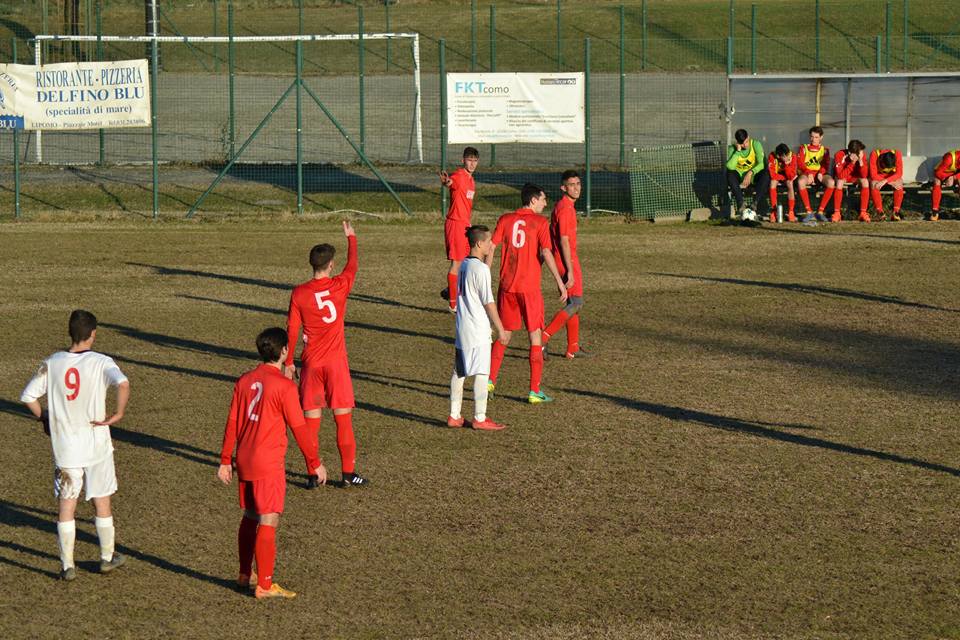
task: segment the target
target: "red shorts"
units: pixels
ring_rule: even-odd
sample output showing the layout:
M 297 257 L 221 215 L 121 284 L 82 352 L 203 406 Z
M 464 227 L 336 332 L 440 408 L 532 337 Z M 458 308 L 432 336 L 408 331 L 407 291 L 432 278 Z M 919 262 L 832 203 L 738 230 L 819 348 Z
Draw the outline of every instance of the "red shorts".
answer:
M 574 281 L 574 286 L 568 290 L 568 295 L 582 297 L 583 295 L 583 289 L 582 272 L 578 256 L 572 255 L 572 262 Z M 554 254 L 554 258 L 561 278 L 566 279 L 566 269 L 563 263 L 561 256 Z
M 541 291 L 523 293 L 519 293 L 499 291 L 497 299 L 497 309 L 505 329 L 509 331 L 515 331 L 524 325 L 529 333 L 544 328 L 544 303 Z
M 466 232 L 471 223 L 457 220 L 447 220 L 445 223 L 445 245 L 448 259 L 459 261 L 466 259 L 470 252 L 469 242 L 466 237 Z
M 259 515 L 274 513 L 282 513 L 284 509 L 286 486 L 285 469 L 274 476 L 250 481 L 239 481 L 239 504 L 241 509 L 254 512 Z
M 326 408 L 337 409 L 355 407 L 355 400 L 349 366 L 346 357 L 312 363 L 306 361 L 301 372 L 300 389 L 301 405 L 304 411 Z

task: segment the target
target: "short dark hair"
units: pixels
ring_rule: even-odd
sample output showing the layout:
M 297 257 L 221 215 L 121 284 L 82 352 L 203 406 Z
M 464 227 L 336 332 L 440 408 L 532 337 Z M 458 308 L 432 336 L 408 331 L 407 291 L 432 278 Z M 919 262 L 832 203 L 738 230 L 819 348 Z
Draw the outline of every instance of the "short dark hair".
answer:
M 824 132 L 822 128 L 819 126 L 814 126 L 809 129 L 808 133 L 816 133 L 819 135 L 823 136 Z
M 789 146 L 783 143 L 779 143 L 776 147 L 774 152 L 776 157 L 784 157 L 790 154 L 791 150 Z
M 742 144 L 749 136 L 748 132 L 744 129 L 739 129 L 735 131 L 734 136 L 735 139 L 738 144 Z
M 466 230 L 466 236 L 470 247 L 472 248 L 478 245 L 478 243 L 484 239 L 489 235 L 490 231 L 488 227 L 484 225 L 473 225 Z
M 257 350 L 263 362 L 276 362 L 280 359 L 283 350 L 287 345 L 287 331 L 279 327 L 272 327 L 264 330 L 257 336 L 256 341 Z
M 469 146 L 464 149 L 462 156 L 464 158 L 470 157 L 474 157 L 479 159 L 479 151 L 475 147 Z
M 71 313 L 68 324 L 68 329 L 71 340 L 75 345 L 88 339 L 97 327 L 97 319 L 93 313 L 84 310 L 78 309 Z
M 579 178 L 580 176 L 578 172 L 574 170 L 567 170 L 562 173 L 561 178 L 561 184 L 564 184 L 568 180 L 572 178 Z
M 316 245 L 311 249 L 309 256 L 309 262 L 315 271 L 321 271 L 328 266 L 335 256 L 337 250 L 332 245 L 324 243 Z
M 886 151 L 878 155 L 878 168 L 883 169 L 893 169 L 896 165 L 896 154 L 892 151 Z
M 534 199 L 541 195 L 544 191 L 542 188 L 535 184 L 531 183 L 525 183 L 521 190 L 521 201 L 523 206 L 527 206 L 531 204 Z
M 859 139 L 854 139 L 850 140 L 847 146 L 847 153 L 857 154 L 865 150 L 865 146 Z

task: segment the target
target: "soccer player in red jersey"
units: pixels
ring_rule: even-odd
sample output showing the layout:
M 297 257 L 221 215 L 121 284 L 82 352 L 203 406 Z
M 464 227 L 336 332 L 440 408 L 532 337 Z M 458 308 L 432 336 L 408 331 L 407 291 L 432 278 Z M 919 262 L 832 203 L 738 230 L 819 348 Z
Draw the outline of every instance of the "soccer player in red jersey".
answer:
M 358 262 L 356 235 L 350 223 L 344 220 L 343 229 L 348 242 L 347 262 L 339 275 L 331 277 L 336 249 L 328 244 L 315 245 L 310 251 L 309 260 L 313 270 L 313 279 L 294 288 L 291 296 L 287 321 L 288 349 L 284 372 L 287 377 L 292 379 L 295 372 L 293 363 L 295 346 L 302 326 L 304 346 L 301 356 L 302 368 L 300 379 L 301 403 L 308 428 L 315 438 L 319 433 L 322 408 L 329 408 L 333 411 L 344 486 L 362 486 L 369 482 L 355 471 L 356 445 L 352 423 L 352 413 L 355 401 L 345 342 L 344 325 L 347 298 L 355 280 Z M 307 488 L 317 486 L 311 477 Z
M 567 304 L 557 312 L 542 334 L 542 342 L 545 349 L 550 338 L 566 325 L 567 337 L 566 358 L 570 359 L 586 357 L 588 353 L 581 348 L 579 343 L 580 311 L 583 305 L 583 285 L 582 272 L 577 251 L 577 224 L 575 204 L 581 193 L 582 186 L 579 174 L 572 170 L 566 170 L 561 177 L 561 190 L 563 194 L 554 207 L 551 218 L 550 231 L 553 257 L 568 293 Z
M 901 151 L 892 149 L 874 149 L 870 155 L 869 169 L 870 173 L 871 191 L 874 206 L 881 220 L 885 219 L 880 188 L 888 185 L 893 188 L 893 209 L 891 217 L 892 222 L 901 220 L 900 212 L 904 194 L 902 177 L 903 171 L 903 164 Z
M 540 215 L 546 205 L 547 199 L 541 187 L 528 183 L 521 188 L 521 199 L 523 207 L 514 212 L 505 214 L 499 218 L 492 239 L 494 246 L 485 258 L 486 265 L 491 266 L 497 246 L 502 245 L 497 302 L 497 307 L 504 329 L 512 332 L 525 325 L 529 334 L 530 389 L 527 402 L 534 404 L 553 401 L 540 388 L 543 365 L 541 335 L 544 319 L 544 306 L 541 288 L 541 258 L 547 266 L 556 281 L 562 303 L 567 300 L 568 294 L 553 257 L 547 220 Z M 489 391 L 493 392 L 508 341 L 502 342 L 498 340 L 492 346 Z
M 833 175 L 832 179 L 824 181 L 828 188 L 820 204 L 824 207 L 828 196 L 832 195 L 834 200 L 834 207 L 833 220 L 839 222 L 842 204 L 843 193 L 846 185 L 858 183 L 860 187 L 859 222 L 871 222 L 867 209 L 870 192 L 865 146 L 861 141 L 854 139 L 849 142 L 846 149 L 835 154 Z
M 931 222 L 939 220 L 939 211 L 941 202 L 943 186 L 954 187 L 960 192 L 960 148 L 946 153 L 935 168 L 932 192 L 932 208 L 930 218 Z
M 463 152 L 463 166 L 451 174 L 441 170 L 440 177 L 443 186 L 450 189 L 450 203 L 445 224 L 445 244 L 450 266 L 447 276 L 447 286 L 444 293 L 449 302 L 450 313 L 455 313 L 456 307 L 458 275 L 461 262 L 470 254 L 470 248 L 466 239 L 466 231 L 471 225 L 471 216 L 475 193 L 475 182 L 473 176 L 479 161 L 479 151 L 473 147 L 466 147 Z
M 808 214 L 813 212 L 807 189 L 810 185 L 816 186 L 817 183 L 826 184 L 827 170 L 830 165 L 830 152 L 828 148 L 822 145 L 823 129 L 817 125 L 808 129 L 810 144 L 803 144 L 798 148 L 797 161 L 799 173 L 798 186 L 801 200 Z M 825 193 L 821 200 L 820 212 L 824 211 L 825 203 L 830 200 Z
M 257 336 L 256 345 L 263 364 L 241 376 L 235 385 L 224 433 L 218 477 L 224 484 L 230 484 L 232 477 L 232 456 L 236 448 L 236 465 L 239 487 L 239 503 L 243 513 L 238 533 L 239 565 L 238 587 L 246 590 L 256 581 L 255 598 L 293 598 L 296 594 L 272 581 L 276 554 L 276 532 L 283 509 L 286 489 L 285 460 L 287 445 L 286 426 L 290 426 L 308 467 L 319 482 L 326 483 L 326 472 L 319 459 L 317 441 L 305 427 L 295 384 L 282 375 L 283 362 L 287 355 L 287 334 L 281 327 L 267 328 Z M 252 571 L 254 557 L 260 574 L 258 578 Z
M 769 192 L 771 207 L 770 222 L 776 222 L 776 214 L 775 209 L 778 201 L 777 188 L 782 183 L 786 185 L 788 200 L 788 222 L 796 222 L 795 207 L 794 181 L 798 174 L 797 162 L 798 156 L 794 155 L 786 144 L 780 143 L 768 157 L 768 171 L 770 178 L 770 187 Z

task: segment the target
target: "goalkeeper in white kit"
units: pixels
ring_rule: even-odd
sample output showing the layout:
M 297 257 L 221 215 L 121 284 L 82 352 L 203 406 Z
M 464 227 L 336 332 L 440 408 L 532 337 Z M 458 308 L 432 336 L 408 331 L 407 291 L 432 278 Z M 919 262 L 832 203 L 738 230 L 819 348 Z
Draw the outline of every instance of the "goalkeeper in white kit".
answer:
M 461 411 L 465 378 L 474 375 L 474 387 L 475 417 L 471 425 L 473 429 L 491 431 L 502 430 L 506 425 L 496 423 L 486 415 L 491 354 L 491 324 L 496 328 L 498 340 L 505 344 L 510 338 L 511 332 L 504 329 L 497 310 L 492 288 L 490 269 L 483 260 L 492 249 L 491 232 L 487 226 L 475 225 L 467 229 L 466 234 L 471 253 L 460 265 L 457 290 L 455 360 L 450 385 L 450 412 L 447 421 L 448 427 L 456 428 L 465 426 Z

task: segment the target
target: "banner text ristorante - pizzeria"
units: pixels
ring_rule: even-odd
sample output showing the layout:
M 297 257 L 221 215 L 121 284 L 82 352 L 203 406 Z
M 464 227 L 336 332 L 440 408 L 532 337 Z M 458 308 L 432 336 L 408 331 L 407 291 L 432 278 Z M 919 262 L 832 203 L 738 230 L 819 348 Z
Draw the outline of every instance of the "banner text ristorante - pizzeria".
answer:
M 114 99 L 140 99 L 144 97 L 143 78 L 139 67 L 110 67 L 101 69 L 99 75 L 92 69 L 54 70 L 43 70 L 36 72 L 37 102 L 76 102 L 99 101 Z M 140 85 L 131 87 L 123 85 Z M 106 88 L 111 87 L 112 91 Z

